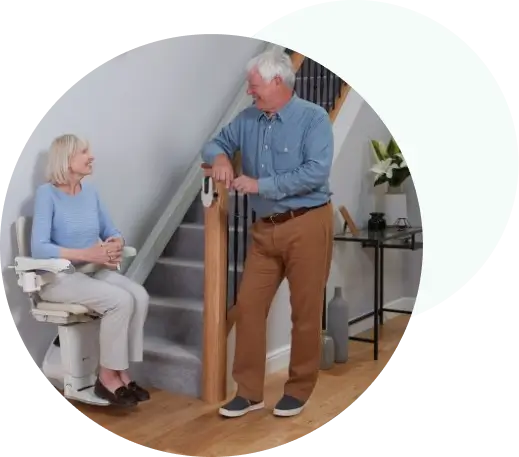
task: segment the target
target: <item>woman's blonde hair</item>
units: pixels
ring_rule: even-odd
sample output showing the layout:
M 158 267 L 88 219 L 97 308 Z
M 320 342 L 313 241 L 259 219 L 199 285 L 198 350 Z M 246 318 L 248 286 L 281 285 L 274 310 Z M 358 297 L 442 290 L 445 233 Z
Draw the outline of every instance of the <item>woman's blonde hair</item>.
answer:
M 65 134 L 54 139 L 50 147 L 47 168 L 47 177 L 50 182 L 54 184 L 68 184 L 69 174 L 70 161 L 73 156 L 81 151 L 90 147 L 88 142 L 71 134 Z

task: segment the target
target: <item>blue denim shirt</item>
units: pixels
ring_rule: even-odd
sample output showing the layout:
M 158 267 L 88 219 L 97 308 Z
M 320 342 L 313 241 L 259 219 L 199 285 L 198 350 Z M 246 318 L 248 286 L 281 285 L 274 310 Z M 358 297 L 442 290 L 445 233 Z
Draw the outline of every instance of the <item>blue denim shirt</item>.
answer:
M 260 218 L 269 215 L 303 207 L 317 206 L 330 200 L 329 177 L 334 151 L 332 124 L 327 112 L 319 106 L 294 95 L 288 103 L 270 119 L 253 105 L 245 109 L 212 140 L 203 147 L 202 154 L 203 160 L 212 165 L 215 157 L 225 152 L 231 159 L 236 151 L 241 151 L 243 173 L 258 180 L 259 194 L 250 196 L 250 204 Z

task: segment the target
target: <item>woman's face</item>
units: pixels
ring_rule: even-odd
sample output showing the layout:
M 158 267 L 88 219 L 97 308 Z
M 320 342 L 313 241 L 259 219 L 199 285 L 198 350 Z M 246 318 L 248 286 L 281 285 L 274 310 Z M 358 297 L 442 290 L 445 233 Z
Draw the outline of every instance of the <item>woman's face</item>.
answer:
M 82 177 L 86 176 L 91 174 L 93 170 L 92 164 L 95 158 L 91 154 L 89 148 L 85 148 L 73 156 L 70 161 L 70 169 L 71 173 L 78 175 Z

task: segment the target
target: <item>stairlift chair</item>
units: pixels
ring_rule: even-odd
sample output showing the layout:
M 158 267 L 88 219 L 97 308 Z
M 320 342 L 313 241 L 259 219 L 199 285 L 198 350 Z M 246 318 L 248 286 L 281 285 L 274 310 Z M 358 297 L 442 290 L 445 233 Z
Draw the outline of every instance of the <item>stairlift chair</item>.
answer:
M 19 217 L 16 223 L 16 233 L 19 255 L 10 268 L 15 270 L 18 277 L 18 284 L 29 297 L 31 304 L 31 314 L 37 321 L 58 324 L 58 335 L 51 344 L 44 358 L 42 370 L 47 378 L 57 387 L 62 389 L 66 398 L 94 405 L 107 406 L 109 402 L 96 396 L 93 387 L 96 380 L 99 362 L 99 334 L 100 316 L 80 304 L 68 303 L 54 303 L 42 301 L 38 293 L 44 285 L 50 283 L 59 272 L 71 274 L 77 271 L 85 273 L 95 272 L 99 267 L 90 263 L 75 268 L 70 261 L 63 259 L 35 259 L 30 257 L 31 219 L 26 217 Z M 137 251 L 132 247 L 124 247 L 123 258 L 134 257 Z

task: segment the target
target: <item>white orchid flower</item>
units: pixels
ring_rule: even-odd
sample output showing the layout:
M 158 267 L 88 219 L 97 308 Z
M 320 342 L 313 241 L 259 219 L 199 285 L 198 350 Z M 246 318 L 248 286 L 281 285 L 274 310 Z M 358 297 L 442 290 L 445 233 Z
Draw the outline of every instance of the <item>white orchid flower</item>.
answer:
M 398 165 L 392 162 L 392 158 L 387 159 L 379 162 L 372 167 L 371 170 L 373 172 L 377 175 L 375 179 L 378 179 L 380 176 L 385 175 L 390 179 L 392 178 L 393 174 L 393 169 L 397 169 Z

